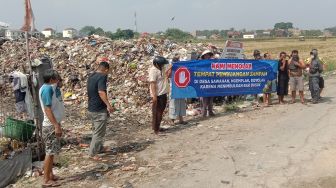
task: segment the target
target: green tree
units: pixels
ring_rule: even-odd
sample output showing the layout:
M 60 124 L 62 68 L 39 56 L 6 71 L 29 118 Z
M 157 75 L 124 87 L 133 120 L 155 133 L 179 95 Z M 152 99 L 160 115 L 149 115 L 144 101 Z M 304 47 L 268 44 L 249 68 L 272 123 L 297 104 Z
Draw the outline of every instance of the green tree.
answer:
M 320 30 L 303 30 L 305 31 L 301 31 L 301 35 L 305 36 L 309 36 L 307 37 L 312 36 L 316 36 L 314 37 L 323 35 L 323 32 Z
M 330 32 L 333 36 L 336 36 L 336 25 L 335 27 L 327 28 L 325 30 Z
M 293 27 L 293 23 L 289 22 L 279 22 L 281 23 L 276 23 L 274 26 L 275 31 L 277 29 L 282 29 L 286 30 L 294 28 Z
M 179 40 L 191 39 L 192 37 L 192 35 L 190 33 L 182 31 L 183 30 L 177 29 L 167 29 L 165 33 L 165 35 L 169 38 Z
M 94 34 L 102 36 L 105 36 L 105 31 L 101 28 L 99 27 L 95 29 Z
M 79 33 L 81 34 L 79 35 L 88 36 L 94 34 L 96 30 L 95 27 L 91 26 L 85 26 L 81 29 L 80 29 Z
M 128 29 L 124 30 L 121 30 L 119 27 L 116 32 L 113 35 L 113 39 L 129 39 L 134 38 L 134 34 L 133 30 Z

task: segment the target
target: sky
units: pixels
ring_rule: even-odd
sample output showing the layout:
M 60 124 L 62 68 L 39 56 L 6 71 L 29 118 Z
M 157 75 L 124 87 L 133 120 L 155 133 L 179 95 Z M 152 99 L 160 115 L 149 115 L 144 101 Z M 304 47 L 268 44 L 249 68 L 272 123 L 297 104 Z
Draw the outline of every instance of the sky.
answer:
M 321 29 L 336 26 L 335 17 L 336 19 L 336 0 L 238 0 L 31 0 L 37 29 L 42 30 L 47 27 L 51 27 L 59 31 L 68 27 L 79 29 L 87 25 L 91 25 L 97 27 L 101 27 L 105 30 L 115 31 L 117 28 L 126 29 L 135 29 L 135 21 L 134 14 L 136 11 L 137 17 L 138 32 L 153 32 L 164 31 L 168 28 L 179 28 L 185 31 L 191 32 L 196 30 L 215 29 L 230 29 L 230 28 L 251 30 L 260 29 L 269 29 L 273 28 L 275 23 L 280 22 L 292 22 L 295 27 L 303 29 Z M 10 24 L 12 28 L 18 29 L 22 26 L 24 14 L 24 0 L 0 0 L 0 22 L 4 22 Z

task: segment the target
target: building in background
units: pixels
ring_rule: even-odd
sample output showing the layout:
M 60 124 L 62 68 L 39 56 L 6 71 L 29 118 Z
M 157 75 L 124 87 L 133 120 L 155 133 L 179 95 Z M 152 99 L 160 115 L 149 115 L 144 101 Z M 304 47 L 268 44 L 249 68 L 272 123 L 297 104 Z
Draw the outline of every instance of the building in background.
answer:
M 56 31 L 54 29 L 50 28 L 45 28 L 42 32 L 42 34 L 46 37 L 44 38 L 48 38 L 56 36 Z
M 63 30 L 63 38 L 74 38 L 78 37 L 78 33 L 79 34 L 77 30 L 73 28 L 67 28 Z
M 5 32 L 5 37 L 6 39 L 15 40 L 25 38 L 25 35 L 23 31 L 14 29 L 7 29 Z
M 2 22 L 0 22 L 0 37 L 5 37 L 5 31 L 9 28 L 9 24 Z

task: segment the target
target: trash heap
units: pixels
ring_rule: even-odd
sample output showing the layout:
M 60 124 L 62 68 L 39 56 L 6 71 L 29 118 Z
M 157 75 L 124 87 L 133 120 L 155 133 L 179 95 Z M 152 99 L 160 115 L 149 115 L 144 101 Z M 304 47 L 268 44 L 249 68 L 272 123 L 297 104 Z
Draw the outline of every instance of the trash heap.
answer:
M 108 92 L 113 104 L 117 110 L 113 115 L 118 123 L 126 123 L 145 125 L 150 119 L 150 104 L 149 85 L 147 81 L 148 69 L 152 64 L 152 60 L 155 55 L 160 55 L 168 58 L 172 58 L 174 54 L 178 53 L 182 60 L 188 58 L 188 54 L 192 52 L 199 52 L 210 47 L 203 44 L 193 44 L 189 43 L 177 44 L 168 40 L 149 38 L 143 38 L 132 40 L 124 40 L 116 41 L 108 38 L 97 36 L 89 36 L 91 37 L 82 38 L 75 40 L 54 40 L 44 41 L 33 39 L 30 42 L 31 59 L 36 63 L 45 56 L 49 56 L 52 60 L 53 66 L 62 76 L 64 85 L 62 89 L 64 95 L 65 103 L 73 109 L 70 113 L 78 114 L 81 118 L 86 117 L 87 99 L 86 83 L 89 74 L 97 68 L 98 62 L 101 57 L 106 57 L 110 60 L 111 71 L 108 84 Z M 13 71 L 15 67 L 23 67 L 28 71 L 28 65 L 24 66 L 26 61 L 25 50 L 25 43 L 16 41 L 6 41 L 0 48 L 0 63 L 1 72 L 6 75 Z

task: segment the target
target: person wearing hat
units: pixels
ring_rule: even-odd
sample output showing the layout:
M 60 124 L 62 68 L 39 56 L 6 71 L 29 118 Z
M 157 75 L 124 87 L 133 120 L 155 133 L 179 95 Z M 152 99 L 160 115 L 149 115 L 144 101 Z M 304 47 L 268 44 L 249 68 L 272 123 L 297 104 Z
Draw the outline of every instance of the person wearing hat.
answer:
M 311 93 L 312 101 L 312 103 L 317 104 L 320 99 L 320 76 L 323 70 L 323 65 L 320 61 L 318 56 L 318 52 L 317 49 L 313 49 L 310 53 L 311 57 L 310 58 L 307 66 L 309 69 L 308 74 L 309 72 L 309 89 Z
M 207 115 L 212 116 L 216 115 L 213 112 L 213 97 L 201 97 L 202 107 L 202 117 L 206 117 Z M 205 50 L 201 55 L 200 59 L 201 58 L 203 60 L 211 59 L 214 55 L 210 50 Z
M 149 76 L 148 80 L 150 84 L 150 93 L 152 100 L 152 128 L 155 134 L 157 135 L 161 131 L 160 126 L 165 108 L 166 108 L 167 100 L 167 95 L 169 91 L 168 77 L 166 72 L 168 69 L 168 62 L 165 58 L 160 56 L 156 56 L 153 61 L 153 65 L 149 70 Z

